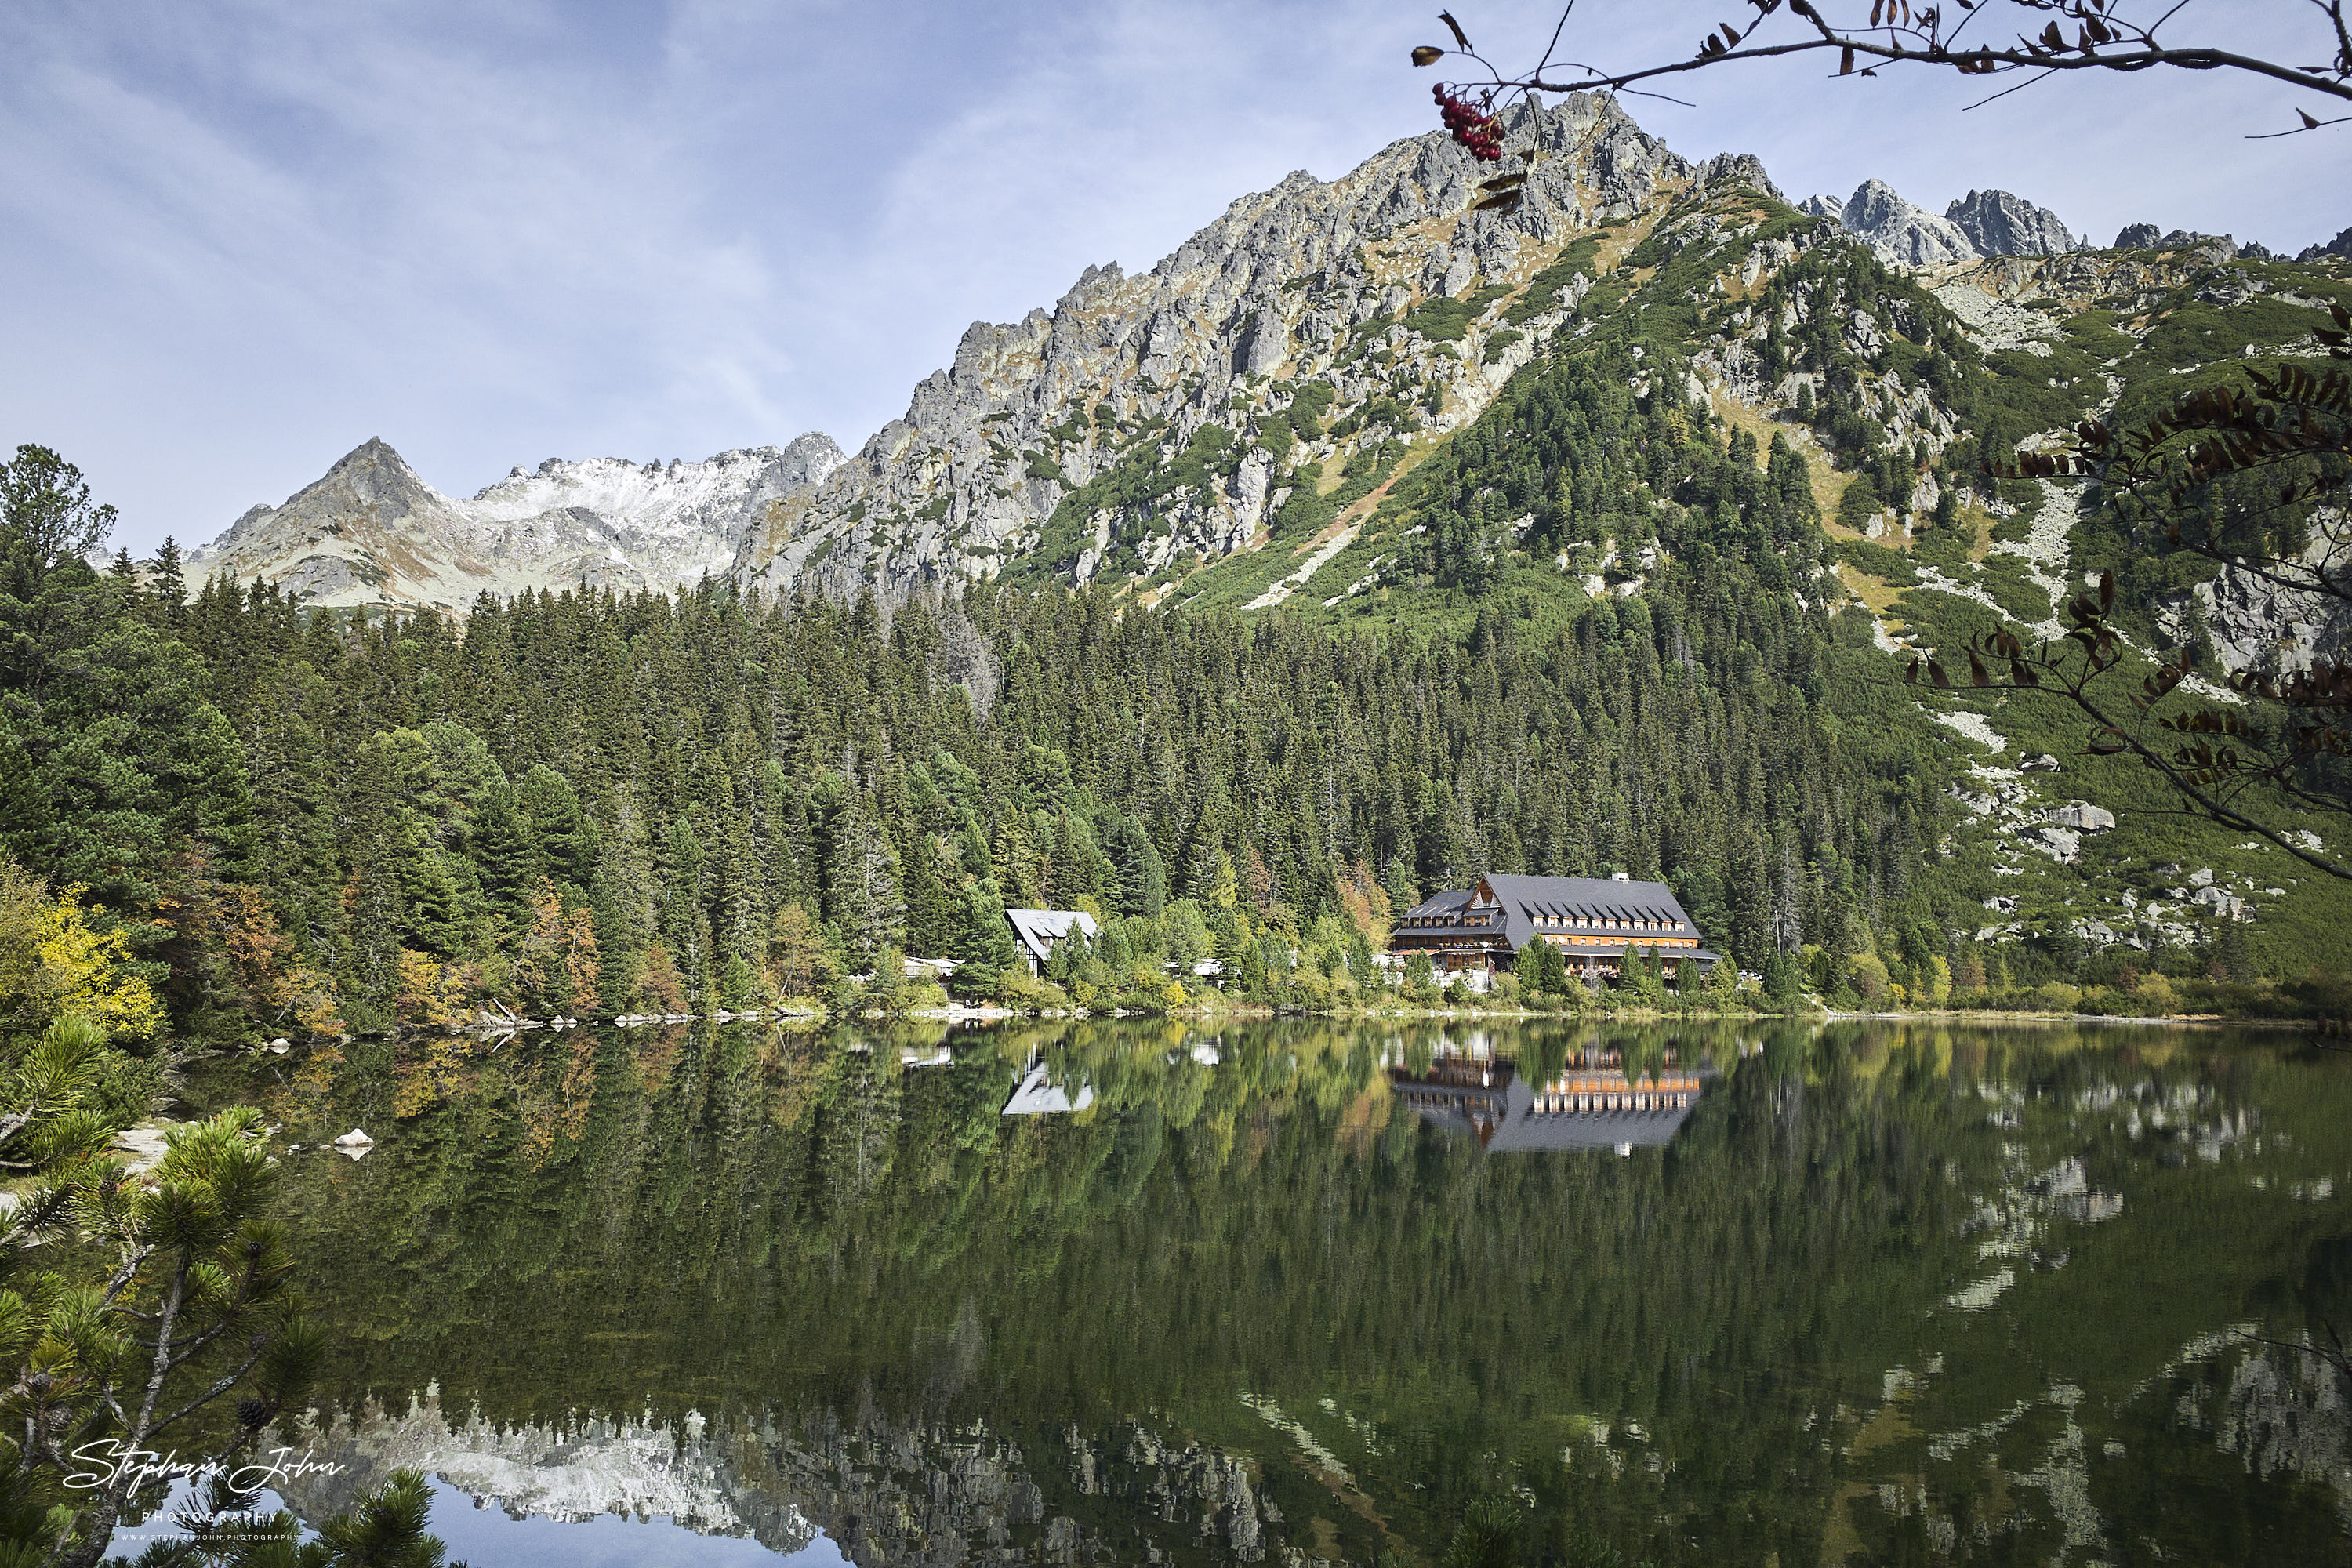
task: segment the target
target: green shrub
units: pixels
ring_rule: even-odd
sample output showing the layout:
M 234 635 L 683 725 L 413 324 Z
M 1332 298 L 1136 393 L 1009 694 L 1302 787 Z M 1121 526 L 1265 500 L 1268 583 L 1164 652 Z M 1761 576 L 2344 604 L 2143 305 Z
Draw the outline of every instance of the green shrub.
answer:
M 1908 587 L 1919 585 L 1920 578 L 1909 557 L 1902 552 L 1870 540 L 1840 540 L 1836 545 L 1839 556 L 1863 572 L 1893 586 Z
M 1865 531 L 1870 521 L 1885 510 L 1886 503 L 1871 474 L 1864 472 L 1856 476 L 1847 486 L 1840 500 L 1838 517 L 1842 524 L 1858 532 Z

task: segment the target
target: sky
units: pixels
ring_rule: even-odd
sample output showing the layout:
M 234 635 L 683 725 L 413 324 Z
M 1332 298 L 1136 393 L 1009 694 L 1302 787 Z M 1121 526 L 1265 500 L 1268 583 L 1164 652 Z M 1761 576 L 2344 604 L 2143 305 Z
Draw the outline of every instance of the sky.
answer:
M 0 10 L 0 453 L 37 442 L 80 467 L 134 552 L 209 540 L 254 503 L 278 503 L 370 437 L 388 440 L 436 489 L 463 495 L 546 458 L 696 458 L 823 429 L 851 450 L 905 408 L 914 383 L 949 362 L 966 325 L 1051 307 L 1091 262 L 1145 269 L 1235 199 L 1299 169 L 1335 178 L 1391 141 L 1432 129 L 1431 77 L 1406 62 L 1412 45 L 1445 41 L 1433 0 L 681 0 L 681 4 L 453 0 L 14 0 Z M 2054 80 L 1972 110 L 1979 83 L 1914 71 L 1832 81 L 1812 59 L 1711 68 L 1667 88 L 1690 106 L 1628 99 L 1636 119 L 1685 156 L 1754 152 L 1791 199 L 1880 178 L 1931 211 L 1974 188 L 2010 188 L 2105 244 L 2128 221 L 2234 235 L 2290 252 L 2352 226 L 2352 125 L 2268 142 L 2242 138 L 2293 124 L 2297 95 L 2243 74 L 2177 72 Z M 1713 23 L 1754 15 L 1727 0 L 1579 0 L 1562 51 L 1606 67 L 1683 58 Z M 2175 35 L 2298 62 L 2326 58 L 2303 0 L 2189 0 Z M 1454 12 L 1498 66 L 1538 58 L 1559 9 L 1533 0 L 1453 0 Z

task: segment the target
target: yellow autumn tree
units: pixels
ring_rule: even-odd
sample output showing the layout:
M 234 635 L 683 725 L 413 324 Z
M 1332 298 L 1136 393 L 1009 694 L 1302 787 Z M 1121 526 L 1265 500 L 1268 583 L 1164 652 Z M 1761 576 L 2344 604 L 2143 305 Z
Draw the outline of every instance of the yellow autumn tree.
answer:
M 121 930 L 100 931 L 80 900 L 87 889 L 77 884 L 51 897 L 46 883 L 5 858 L 0 858 L 0 1026 L 29 1033 L 43 1030 L 58 1016 L 80 1016 L 117 1038 L 146 1039 L 163 1027 L 163 1012 Z
M 1343 914 L 1353 928 L 1362 933 L 1374 951 L 1385 951 L 1391 936 L 1391 902 L 1369 864 L 1360 858 L 1339 880 L 1339 895 Z
M 532 899 L 532 925 L 520 944 L 514 973 L 534 1002 L 583 1013 L 598 1006 L 597 980 L 601 959 L 593 910 L 583 907 L 566 909 L 553 883 L 542 879 Z
M 460 1028 L 474 1021 L 469 998 L 476 978 L 472 966 L 457 961 L 439 962 L 422 952 L 403 948 L 399 960 L 399 983 L 394 1003 L 394 1016 L 403 1026 L 444 1029 Z

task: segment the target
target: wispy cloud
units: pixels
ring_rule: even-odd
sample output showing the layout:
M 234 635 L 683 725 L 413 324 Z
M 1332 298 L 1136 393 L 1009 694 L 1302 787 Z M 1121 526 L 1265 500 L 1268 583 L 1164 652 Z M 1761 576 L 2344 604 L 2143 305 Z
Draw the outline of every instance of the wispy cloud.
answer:
M 1433 5 L 1223 0 L 975 5 L 681 0 L 676 5 L 125 4 L 18 4 L 0 23 L 0 292 L 10 303 L 8 355 L 0 361 L 0 444 L 36 439 L 64 450 L 123 511 L 130 543 L 209 536 L 252 501 L 280 499 L 371 434 L 391 440 L 436 485 L 466 491 L 548 455 L 694 456 L 824 428 L 850 444 L 903 409 L 911 384 L 949 358 L 965 324 L 1051 304 L 1089 261 L 1147 267 L 1236 197 L 1302 166 L 1328 177 L 1429 122 L 1426 75 L 1403 67 L 1403 51 L 1433 31 Z M 2291 112 L 2260 85 L 2214 79 L 2053 85 L 1967 115 L 1958 79 L 1826 83 L 1811 65 L 1715 74 L 1688 85 L 1698 107 L 1636 105 L 1639 117 L 1684 152 L 1756 151 L 1793 196 L 1878 177 L 1935 207 L 1974 185 L 2009 185 L 2100 237 L 2138 219 L 2302 245 L 2351 222 L 2352 139 L 2235 140 Z M 1685 52 L 1714 10 L 1584 0 L 1577 26 L 1613 59 Z M 1501 58 L 1539 47 L 1555 11 L 1532 0 L 1454 6 Z M 2263 42 L 2291 30 L 2293 6 L 2206 0 L 2199 25 Z

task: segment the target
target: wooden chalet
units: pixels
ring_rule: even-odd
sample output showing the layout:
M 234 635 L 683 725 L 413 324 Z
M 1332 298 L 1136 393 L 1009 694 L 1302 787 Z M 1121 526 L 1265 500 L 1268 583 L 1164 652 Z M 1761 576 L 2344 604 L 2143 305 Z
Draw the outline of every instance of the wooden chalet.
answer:
M 1081 932 L 1091 942 L 1099 936 L 1098 925 L 1094 917 L 1082 911 L 1009 909 L 1004 912 L 1033 978 L 1041 975 L 1056 945 L 1066 939 L 1074 930 Z
M 1469 889 L 1441 891 L 1407 910 L 1393 921 L 1390 948 L 1396 952 L 1427 952 L 1443 972 L 1508 967 L 1529 942 L 1542 941 L 1558 948 L 1570 973 L 1591 982 L 1617 977 L 1629 948 L 1654 953 L 1667 980 L 1676 979 L 1686 962 L 1701 977 L 1711 972 L 1720 956 L 1704 947 L 1700 932 L 1665 883 L 1631 879 L 1519 876 L 1488 874 Z

